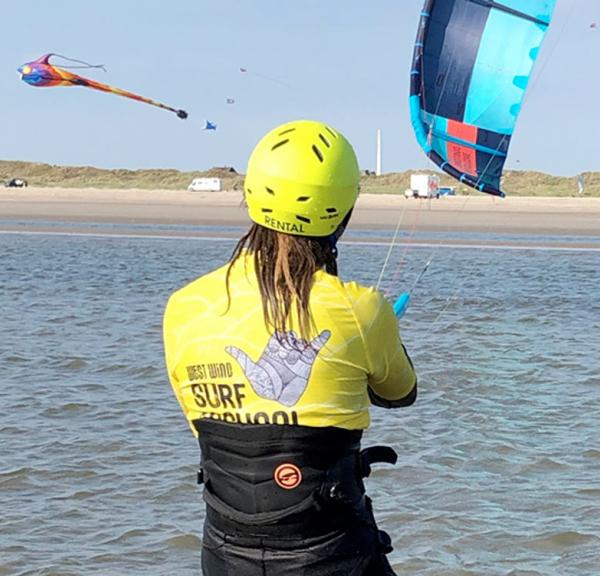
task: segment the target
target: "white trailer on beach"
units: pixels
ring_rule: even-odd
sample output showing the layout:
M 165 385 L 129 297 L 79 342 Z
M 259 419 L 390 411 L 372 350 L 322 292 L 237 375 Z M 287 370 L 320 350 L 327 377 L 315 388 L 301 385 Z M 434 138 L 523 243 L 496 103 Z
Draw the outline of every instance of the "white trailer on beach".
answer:
M 422 198 L 439 198 L 439 186 L 440 180 L 437 175 L 421 174 L 412 174 L 410 180 L 410 188 L 405 191 L 405 197 Z
M 209 178 L 205 177 L 203 178 L 194 178 L 188 187 L 188 191 L 221 191 L 221 178 Z

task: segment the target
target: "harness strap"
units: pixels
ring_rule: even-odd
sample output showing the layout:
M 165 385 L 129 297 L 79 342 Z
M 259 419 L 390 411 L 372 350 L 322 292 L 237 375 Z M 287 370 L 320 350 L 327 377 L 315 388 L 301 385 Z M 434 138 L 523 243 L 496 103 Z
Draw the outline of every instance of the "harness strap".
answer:
M 397 462 L 398 456 L 396 451 L 388 446 L 378 445 L 363 449 L 359 452 L 360 464 L 360 473 L 362 478 L 366 478 L 369 477 L 372 470 L 371 465 L 378 463 L 388 463 L 394 466 Z M 197 472 L 197 484 L 204 484 L 204 469 L 200 466 Z
M 216 496 L 210 488 L 210 482 L 206 483 L 203 496 L 206 503 L 217 513 L 237 523 L 250 526 L 265 526 L 275 524 L 291 516 L 296 515 L 311 509 L 315 507 L 315 499 L 312 494 L 302 500 L 296 504 L 280 510 L 270 512 L 250 513 L 246 513 L 235 509 Z
M 385 463 L 394 465 L 398 460 L 398 454 L 391 446 L 369 446 L 369 448 L 365 448 L 359 452 L 359 468 L 361 478 L 368 478 L 371 474 L 371 464 Z M 196 482 L 199 484 L 204 484 L 204 469 L 200 466 L 196 474 Z
M 371 464 L 380 463 L 388 463 L 394 465 L 397 463 L 398 456 L 395 450 L 388 446 L 376 445 L 378 446 L 369 447 L 360 451 L 360 460 L 361 474 L 363 478 L 369 477 L 371 470 Z

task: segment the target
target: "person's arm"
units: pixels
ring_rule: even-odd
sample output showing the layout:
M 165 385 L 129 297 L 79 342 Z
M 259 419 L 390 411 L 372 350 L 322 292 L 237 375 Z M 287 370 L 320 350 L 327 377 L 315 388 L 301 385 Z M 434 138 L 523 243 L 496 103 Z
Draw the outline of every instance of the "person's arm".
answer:
M 411 391 L 402 398 L 391 400 L 377 394 L 371 385 L 369 385 L 368 390 L 369 397 L 372 405 L 389 409 L 394 408 L 406 407 L 411 405 L 417 400 L 417 377 L 414 373 L 414 385 Z M 411 367 L 413 367 L 413 374 L 414 372 L 414 367 L 404 345 L 402 345 L 407 360 Z
M 374 291 L 371 311 L 372 316 L 363 332 L 363 336 L 370 368 L 368 392 L 372 405 L 388 408 L 396 408 L 408 406 L 414 403 L 417 397 L 417 377 L 411 360 L 401 340 L 397 319 L 392 307 L 382 294 Z

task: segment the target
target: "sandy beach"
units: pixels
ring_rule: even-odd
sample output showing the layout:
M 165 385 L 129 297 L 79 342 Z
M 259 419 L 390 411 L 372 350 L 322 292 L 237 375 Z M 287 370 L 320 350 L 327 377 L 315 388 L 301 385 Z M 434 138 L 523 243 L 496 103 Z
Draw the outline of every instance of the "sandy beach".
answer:
M 349 235 L 354 229 L 393 230 L 400 224 L 400 231 L 451 232 L 455 235 L 474 232 L 493 234 L 582 237 L 581 243 L 598 247 L 600 240 L 600 198 L 498 198 L 482 194 L 426 200 L 416 200 L 394 195 L 365 195 L 360 196 L 351 224 Z M 51 223 L 52 230 L 67 230 L 75 224 L 80 231 L 86 223 L 131 225 L 246 226 L 249 222 L 244 206 L 241 192 L 195 192 L 164 190 L 125 190 L 46 188 L 6 189 L 0 189 L 0 231 L 26 230 L 45 231 Z

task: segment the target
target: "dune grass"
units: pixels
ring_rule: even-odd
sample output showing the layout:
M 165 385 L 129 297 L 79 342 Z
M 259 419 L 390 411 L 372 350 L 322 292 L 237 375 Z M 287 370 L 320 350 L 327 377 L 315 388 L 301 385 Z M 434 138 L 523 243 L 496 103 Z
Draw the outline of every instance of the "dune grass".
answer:
M 510 196 L 570 197 L 580 196 L 577 183 L 577 176 L 569 177 L 560 177 L 532 171 L 505 171 L 502 189 Z M 379 176 L 363 176 L 361 184 L 362 191 L 368 193 L 403 193 L 410 185 L 410 175 L 418 171 L 407 171 L 400 173 L 392 173 Z M 600 197 L 600 172 L 584 173 L 585 190 L 583 196 L 588 197 Z M 440 175 L 440 186 L 453 186 L 457 194 L 479 194 L 472 189 L 462 185 L 447 175 L 437 172 L 424 170 L 417 172 L 435 174 Z

